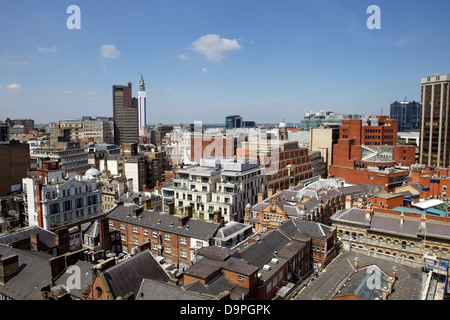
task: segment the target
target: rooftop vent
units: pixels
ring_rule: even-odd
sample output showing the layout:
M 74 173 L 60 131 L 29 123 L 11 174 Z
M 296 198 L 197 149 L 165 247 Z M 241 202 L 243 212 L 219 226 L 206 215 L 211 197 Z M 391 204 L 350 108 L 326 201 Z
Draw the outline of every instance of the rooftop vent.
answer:
M 263 268 L 265 271 L 270 271 L 271 270 L 271 266 L 267 265 L 264 265 Z

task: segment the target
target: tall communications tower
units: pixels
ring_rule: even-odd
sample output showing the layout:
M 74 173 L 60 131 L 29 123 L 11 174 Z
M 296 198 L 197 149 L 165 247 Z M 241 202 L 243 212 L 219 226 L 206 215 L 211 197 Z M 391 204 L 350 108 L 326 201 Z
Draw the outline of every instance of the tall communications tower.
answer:
M 138 120 L 139 134 L 142 135 L 144 134 L 144 129 L 146 125 L 146 96 L 145 85 L 144 80 L 142 74 L 139 82 L 138 101 Z

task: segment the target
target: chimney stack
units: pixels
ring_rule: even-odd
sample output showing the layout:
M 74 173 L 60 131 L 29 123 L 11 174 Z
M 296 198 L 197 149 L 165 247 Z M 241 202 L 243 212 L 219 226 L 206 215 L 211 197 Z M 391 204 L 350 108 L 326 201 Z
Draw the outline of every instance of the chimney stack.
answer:
M 401 212 L 400 219 L 400 225 L 403 225 L 404 223 L 404 214 L 405 213 Z
M 193 216 L 193 209 L 192 205 L 187 206 L 185 208 L 185 212 L 186 216 L 188 216 L 190 218 L 194 217 Z
M 354 260 L 354 268 L 356 272 L 358 269 L 359 258 L 357 257 L 355 257 Z
M 352 206 L 352 201 L 351 196 L 346 196 L 345 201 L 345 209 L 350 209 Z
M 394 282 L 396 279 L 396 277 L 397 267 L 393 266 L 395 267 L 392 267 L 392 278 Z
M 139 206 L 139 207 L 133 209 L 133 216 L 136 217 L 137 217 L 143 212 L 144 208 L 143 206 Z
M 382 290 L 382 300 L 387 300 L 388 290 L 388 288 L 387 287 L 383 287 Z
M 30 235 L 31 250 L 35 251 L 39 251 L 39 234 L 35 232 L 31 232 Z
M 2 258 L 1 260 L 0 258 L 0 284 L 5 284 L 18 272 L 19 266 L 18 260 L 18 256 L 17 254 L 13 254 Z
M 426 228 L 426 223 L 427 219 L 425 215 L 423 214 L 420 219 L 420 226 L 421 230 L 422 230 Z
M 152 201 L 151 200 L 151 196 L 150 198 L 145 200 L 144 203 L 144 210 L 147 211 L 151 209 L 151 205 Z
M 174 209 L 174 203 L 173 201 L 169 203 L 168 206 L 168 214 L 170 215 L 174 215 L 175 211 L 174 213 L 175 209 L 174 211 L 175 207 Z
M 261 192 L 259 193 L 258 194 L 258 201 L 257 199 L 258 203 L 263 201 L 263 193 Z

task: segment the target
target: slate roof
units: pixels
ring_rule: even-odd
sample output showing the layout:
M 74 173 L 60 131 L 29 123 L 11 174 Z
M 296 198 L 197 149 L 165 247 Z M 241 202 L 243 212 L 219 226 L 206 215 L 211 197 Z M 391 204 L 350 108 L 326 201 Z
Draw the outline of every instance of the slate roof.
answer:
M 201 221 L 191 218 L 182 226 L 178 226 L 181 216 L 164 214 L 164 213 L 152 211 L 144 211 L 137 217 L 133 216 L 133 206 L 120 205 L 114 208 L 108 213 L 107 218 L 142 227 L 166 232 L 203 240 L 208 240 L 213 238 L 220 226 L 218 223 Z
M 279 251 L 291 241 L 287 236 L 278 231 L 279 230 L 274 229 L 258 241 L 250 244 L 246 247 L 236 252 L 234 255 L 237 258 L 241 258 L 247 261 L 260 269 L 274 257 L 274 252 Z
M 224 269 L 239 273 L 243 275 L 250 275 L 256 272 L 259 269 L 245 260 L 232 256 L 235 252 L 235 250 L 230 250 L 225 248 L 213 246 L 209 246 L 200 249 L 198 253 L 202 258 L 185 271 L 185 274 L 193 276 L 202 279 L 209 277 L 212 274 L 222 269 Z
M 143 279 L 141 285 L 137 294 L 135 298 L 137 300 L 206 300 L 210 299 L 204 295 L 200 295 L 193 292 L 186 291 L 183 287 L 176 287 L 169 283 L 165 283 L 148 279 Z
M 57 246 L 55 239 L 55 233 L 44 229 L 37 226 L 23 228 L 22 229 L 1 235 L 0 236 L 0 244 L 8 244 L 25 239 L 29 238 L 32 232 L 39 234 L 39 248 L 41 251 L 45 251 L 49 249 L 49 248 L 53 248 Z
M 189 292 L 199 294 L 203 296 L 212 298 L 217 296 L 221 293 L 225 291 L 230 292 L 230 298 L 233 300 L 238 300 L 242 298 L 242 294 L 247 295 L 249 291 L 239 287 L 238 287 L 231 283 L 224 275 L 220 275 L 212 281 L 205 285 L 200 281 L 195 281 L 184 286 L 185 290 Z
M 400 215 L 396 214 L 380 213 L 376 211 L 373 213 L 370 223 L 365 216 L 365 209 L 352 208 L 351 209 L 341 210 L 335 213 L 331 218 L 332 221 L 351 223 L 356 223 L 362 225 L 366 225 L 370 230 L 383 232 L 392 234 L 412 237 L 416 238 L 419 236 L 432 236 L 443 239 L 450 239 L 450 226 L 449 222 L 427 219 L 426 228 L 421 228 L 421 223 L 419 217 L 405 217 L 403 224 L 400 223 Z
M 359 268 L 363 268 L 372 265 L 377 266 L 380 270 L 389 275 L 392 273 L 392 267 L 397 267 L 396 276 L 396 282 L 394 283 L 393 292 L 389 295 L 388 300 L 420 300 L 422 289 L 424 273 L 418 268 L 414 268 L 391 261 L 380 259 L 376 257 L 352 252 L 343 252 L 336 257 L 326 268 L 326 272 L 321 272 L 317 278 L 302 289 L 294 299 L 297 300 L 329 300 L 335 295 L 342 284 L 349 279 L 354 270 L 353 266 L 355 257 L 359 257 Z
M 291 237 L 295 237 L 299 233 L 300 233 L 315 237 L 328 237 L 332 229 L 332 227 L 319 223 L 310 221 L 302 220 L 288 220 L 279 227 L 280 230 L 284 232 Z
M 0 259 L 13 254 L 18 254 L 19 272 L 5 284 L 0 284 L 0 293 L 14 300 L 43 300 L 41 289 L 49 284 L 51 278 L 50 273 L 49 260 L 54 256 L 41 252 L 38 256 L 31 254 L 26 250 L 23 250 L 11 248 L 3 244 L 0 244 Z
M 352 223 L 352 222 L 355 223 L 368 225 L 368 221 L 365 216 L 366 215 L 366 211 L 365 209 L 355 208 L 348 208 L 350 209 L 341 210 L 332 215 L 331 218 L 332 221 L 344 221 Z
M 149 250 L 146 250 L 102 272 L 105 279 L 110 289 L 111 293 L 115 299 L 120 296 L 122 297 L 132 291 L 136 295 L 138 292 L 143 278 L 168 282 L 170 277 L 153 256 Z
M 80 272 L 80 288 L 74 288 L 70 289 L 70 294 L 76 298 L 82 299 L 82 292 L 81 294 L 82 289 L 86 284 L 91 285 L 92 283 L 92 267 L 93 265 L 84 261 L 79 260 L 73 265 L 78 268 L 79 268 Z M 66 270 L 66 272 L 62 273 L 55 281 L 55 285 L 62 285 L 67 286 L 68 281 L 70 277 L 74 275 L 74 273 Z

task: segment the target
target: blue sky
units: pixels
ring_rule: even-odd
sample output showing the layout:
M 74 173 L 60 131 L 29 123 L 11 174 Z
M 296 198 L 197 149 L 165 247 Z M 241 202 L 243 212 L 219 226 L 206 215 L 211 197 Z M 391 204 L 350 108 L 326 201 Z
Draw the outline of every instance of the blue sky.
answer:
M 143 74 L 146 84 L 148 104 L 147 123 L 191 123 L 195 121 L 222 123 L 228 114 L 240 114 L 244 119 L 259 122 L 278 122 L 284 116 L 289 123 L 300 123 L 305 113 L 312 110 L 329 109 L 336 112 L 366 114 L 387 114 L 391 103 L 396 100 L 420 100 L 420 78 L 437 73 L 450 74 L 450 38 L 448 20 L 450 0 L 412 0 L 408 1 L 358 0 L 273 1 L 263 0 L 194 0 L 126 1 L 104 0 L 40 1 L 0 0 L 0 118 L 32 118 L 38 123 L 91 116 L 112 116 L 112 85 L 132 82 L 134 95 L 137 96 L 139 73 Z M 365 23 L 371 15 L 365 12 L 370 5 L 378 5 L 381 11 L 381 29 L 369 30 Z M 71 15 L 65 11 L 72 4 L 79 6 L 81 13 L 81 29 L 67 29 L 66 22 Z

